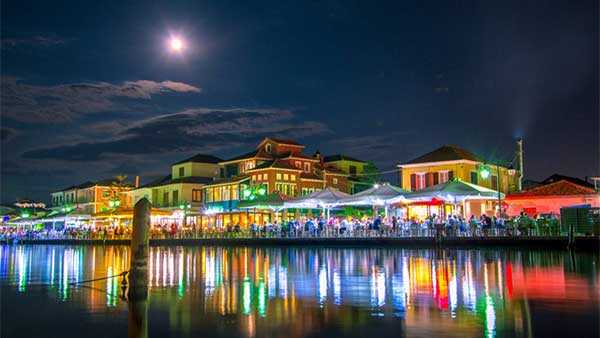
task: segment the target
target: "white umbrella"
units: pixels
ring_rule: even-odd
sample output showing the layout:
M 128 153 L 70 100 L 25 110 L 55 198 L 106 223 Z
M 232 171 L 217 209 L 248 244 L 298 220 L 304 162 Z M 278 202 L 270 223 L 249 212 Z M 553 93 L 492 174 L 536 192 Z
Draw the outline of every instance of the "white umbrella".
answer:
M 329 187 L 322 190 L 303 196 L 290 200 L 285 202 L 285 208 L 315 208 L 320 207 L 327 210 L 327 218 L 329 218 L 329 213 L 330 209 L 341 204 L 342 201 L 351 196 L 347 194 L 335 189 Z
M 404 196 L 410 192 L 404 189 L 385 183 L 383 184 L 376 184 L 371 188 L 353 195 L 342 201 L 342 205 L 354 205 L 383 206 L 385 207 L 385 216 L 388 217 L 388 209 L 390 204 L 404 200 Z

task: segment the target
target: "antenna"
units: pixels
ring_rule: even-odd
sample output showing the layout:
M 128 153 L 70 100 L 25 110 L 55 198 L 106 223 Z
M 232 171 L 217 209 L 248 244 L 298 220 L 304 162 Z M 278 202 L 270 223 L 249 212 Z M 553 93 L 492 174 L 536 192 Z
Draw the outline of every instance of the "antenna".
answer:
M 524 176 L 523 167 L 523 142 L 522 138 L 518 138 L 520 139 L 517 139 L 518 151 L 517 153 L 518 157 L 518 166 L 519 170 L 518 183 L 518 190 L 521 191 L 522 189 L 522 181 Z

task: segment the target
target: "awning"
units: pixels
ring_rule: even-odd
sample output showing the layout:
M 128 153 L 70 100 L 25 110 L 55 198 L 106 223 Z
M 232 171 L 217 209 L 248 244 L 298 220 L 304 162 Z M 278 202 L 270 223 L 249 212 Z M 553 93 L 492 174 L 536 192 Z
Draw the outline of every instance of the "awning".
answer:
M 458 178 L 454 178 L 454 179 L 444 183 L 439 184 L 414 192 L 409 193 L 405 196 L 407 201 L 430 201 L 434 199 L 442 200 L 448 203 L 456 203 L 461 201 L 475 199 L 473 200 L 497 199 L 499 195 L 497 191 L 462 181 Z M 504 199 L 505 195 L 501 193 L 499 197 Z
M 91 215 L 95 218 L 133 218 L 133 208 L 123 208 L 112 211 L 104 211 Z M 169 211 L 156 208 L 152 206 L 151 212 L 151 216 L 172 216 L 174 211 Z
M 404 196 L 410 192 L 406 190 L 386 183 L 384 184 L 376 184 L 371 188 L 353 195 L 342 201 L 342 204 L 347 205 L 354 205 L 383 206 L 388 205 L 394 202 L 400 202 L 404 200 Z

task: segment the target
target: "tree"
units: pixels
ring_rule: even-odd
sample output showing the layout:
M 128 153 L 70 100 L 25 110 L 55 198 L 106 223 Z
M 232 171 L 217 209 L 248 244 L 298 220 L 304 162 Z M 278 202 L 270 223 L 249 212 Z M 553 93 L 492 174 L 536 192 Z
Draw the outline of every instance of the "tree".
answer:
M 128 175 L 115 175 L 113 180 L 110 185 L 111 199 L 120 199 L 121 194 L 125 191 L 129 190 L 131 188 L 131 184 L 127 181 L 126 182 L 127 176 Z
M 382 181 L 382 176 L 379 170 L 373 161 L 368 161 L 364 168 L 364 176 L 365 182 L 371 185 L 378 183 Z

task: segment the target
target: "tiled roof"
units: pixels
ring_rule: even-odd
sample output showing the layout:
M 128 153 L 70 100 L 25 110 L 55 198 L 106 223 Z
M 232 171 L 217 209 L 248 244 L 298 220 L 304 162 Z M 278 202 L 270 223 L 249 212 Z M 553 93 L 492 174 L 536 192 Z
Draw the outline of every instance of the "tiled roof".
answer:
M 241 175 L 243 176 L 239 176 L 222 179 L 213 181 L 208 184 L 205 184 L 208 186 L 225 184 L 230 183 L 232 183 L 244 181 L 244 180 L 249 179 L 250 176 L 248 175 Z
M 286 139 L 276 138 L 270 137 L 265 138 L 279 144 L 292 145 L 305 147 L 303 145 L 295 141 Z
M 273 157 L 272 155 L 265 152 L 261 150 L 255 150 L 248 153 L 243 154 L 223 161 L 221 162 L 228 162 L 241 160 L 246 159 L 255 158 L 268 159 L 272 159 Z
M 249 170 L 249 171 L 254 170 L 269 168 L 275 168 L 293 170 L 302 171 L 300 170 L 303 170 L 293 166 L 286 161 L 279 159 L 275 159 L 277 160 L 267 161 Z
M 191 162 L 202 163 L 209 163 L 216 164 L 223 161 L 223 159 L 210 155 L 202 154 L 198 154 L 196 155 L 191 157 L 173 164 L 174 165 Z
M 285 152 L 287 153 L 283 153 L 278 157 L 283 158 L 298 158 L 310 160 L 314 161 L 318 161 L 319 160 L 314 157 L 308 156 L 309 155 L 297 154 L 293 154 L 290 152 Z
M 557 182 L 563 180 L 565 180 L 578 185 L 586 187 L 593 188 L 593 184 L 579 178 L 573 177 L 557 174 L 553 174 L 547 178 L 542 181 L 541 184 L 547 184 Z
M 462 148 L 455 146 L 449 145 L 445 145 L 428 153 L 411 160 L 401 164 L 413 164 L 435 162 L 449 161 L 458 160 L 462 160 L 481 161 L 477 156 L 470 152 Z
M 357 162 L 366 163 L 368 162 L 360 160 L 341 154 L 334 154 L 336 155 L 332 155 L 326 156 L 324 158 L 324 162 L 342 161 L 344 160 Z
M 322 180 L 322 178 L 312 173 L 301 172 L 300 177 L 302 179 L 309 179 L 318 180 Z
M 165 181 L 166 182 L 170 180 L 171 180 L 171 175 L 167 175 L 159 178 L 139 187 L 138 189 L 144 188 L 148 188 L 163 185 Z
M 575 184 L 566 180 L 562 180 L 557 182 L 548 184 L 535 188 L 517 193 L 507 196 L 508 199 L 514 198 L 529 197 L 539 197 L 556 196 L 577 195 L 581 195 L 598 194 L 597 191 L 591 188 Z

